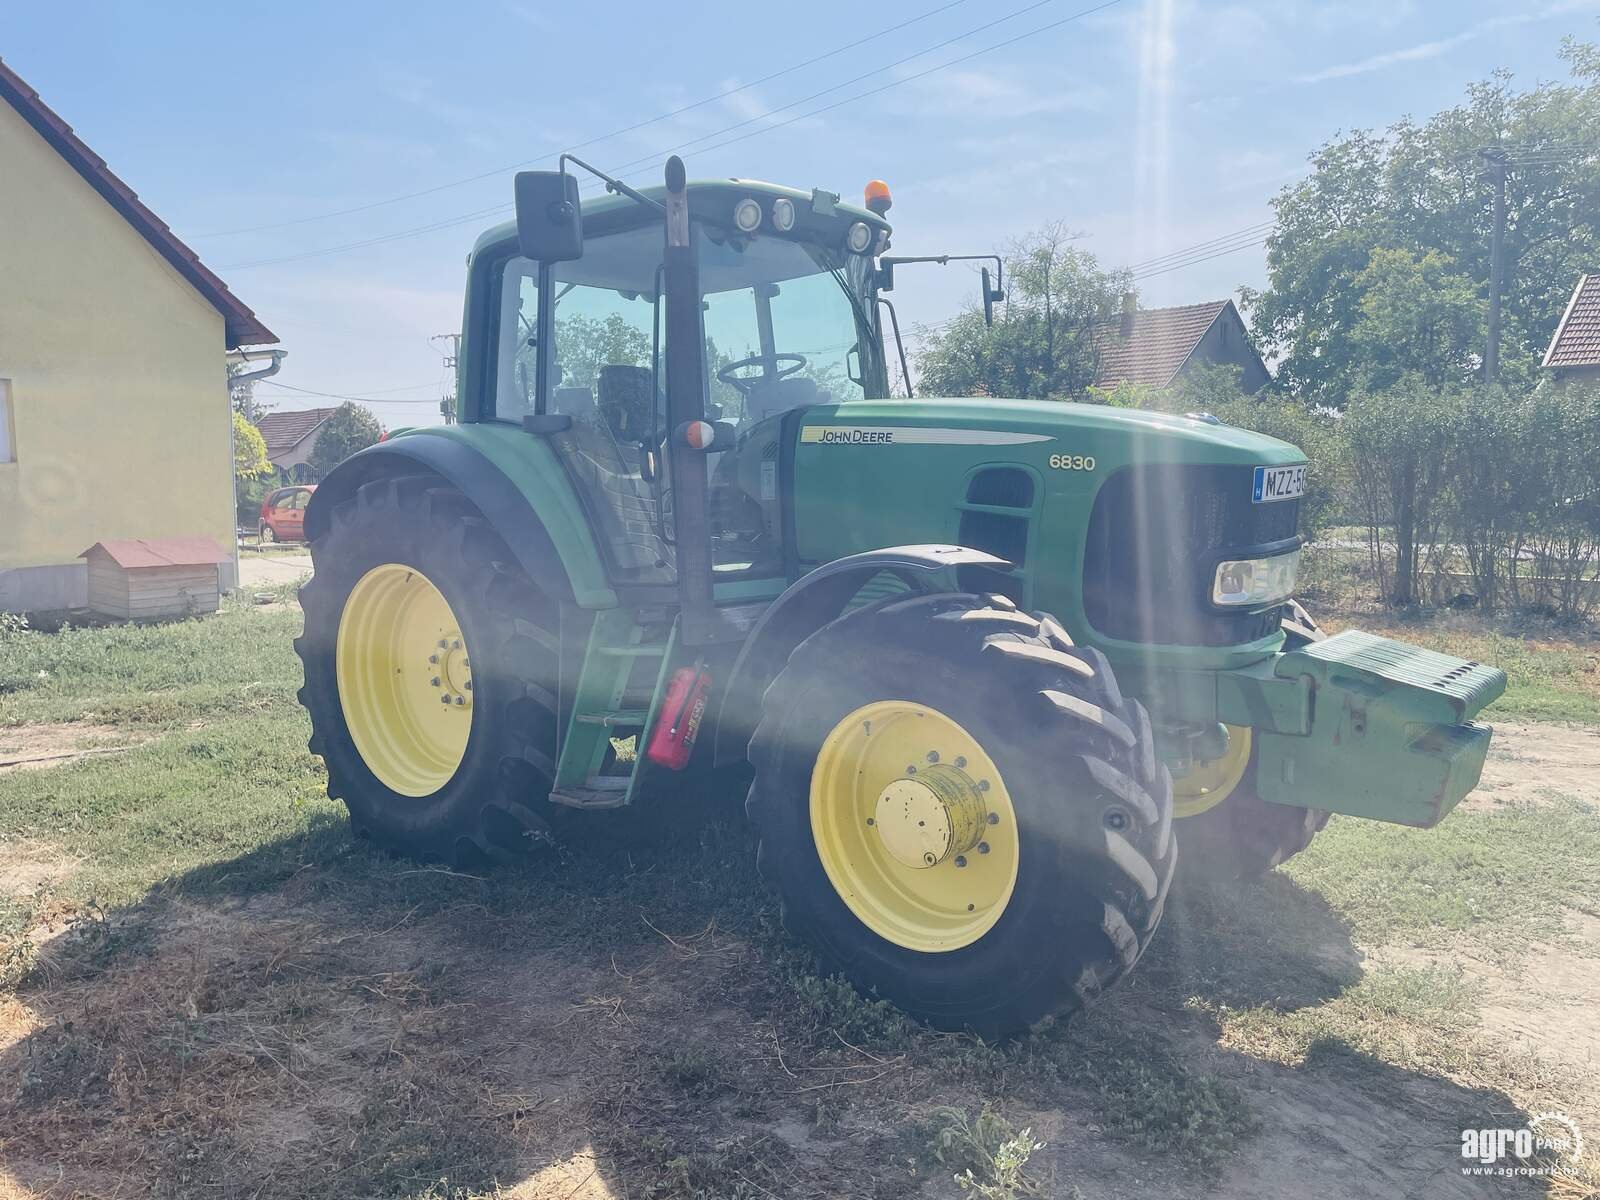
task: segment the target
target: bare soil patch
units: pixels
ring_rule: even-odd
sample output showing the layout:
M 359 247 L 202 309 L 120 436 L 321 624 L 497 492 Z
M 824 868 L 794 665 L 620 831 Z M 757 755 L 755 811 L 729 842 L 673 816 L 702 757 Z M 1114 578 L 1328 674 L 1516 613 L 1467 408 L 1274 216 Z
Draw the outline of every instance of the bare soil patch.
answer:
M 5 727 L 0 727 L 0 775 L 11 770 L 46 768 L 94 755 L 119 752 L 139 743 L 130 740 L 125 732 L 109 725 L 75 722 L 61 722 Z
M 1480 785 L 1463 804 L 1477 809 L 1492 809 L 1518 803 L 1536 803 L 1555 795 L 1570 795 L 1600 803 L 1600 730 L 1543 723 L 1493 720 L 1494 733 Z
M 55 848 L 35 841 L 0 843 L 0 897 L 16 901 L 25 901 L 35 897 L 46 888 L 63 882 L 75 872 L 78 863 Z

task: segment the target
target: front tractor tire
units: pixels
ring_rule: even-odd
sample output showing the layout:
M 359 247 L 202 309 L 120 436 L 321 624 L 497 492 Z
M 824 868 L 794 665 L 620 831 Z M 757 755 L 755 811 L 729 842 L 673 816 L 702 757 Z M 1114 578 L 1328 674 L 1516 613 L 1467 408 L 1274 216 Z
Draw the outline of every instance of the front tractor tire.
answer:
M 943 594 L 881 601 L 839 618 L 803 642 L 768 689 L 749 754 L 755 773 L 746 808 L 759 836 L 759 868 L 782 902 L 785 927 L 817 948 L 823 966 L 936 1026 L 996 1037 L 1035 1026 L 1053 1015 L 1078 1010 L 1135 964 L 1158 925 L 1176 860 L 1169 772 L 1154 756 L 1149 720 L 1141 705 L 1123 697 L 1102 654 L 1073 647 L 1055 621 L 1018 612 L 1005 597 Z
M 1279 804 L 1262 799 L 1255 788 L 1259 753 L 1250 728 L 1228 726 L 1230 748 L 1222 759 L 1201 763 L 1174 781 L 1178 835 L 1184 847 L 1184 877 L 1231 881 L 1258 878 L 1307 848 L 1330 819 L 1326 810 Z M 1326 638 L 1322 630 L 1298 601 L 1289 601 L 1284 615 L 1285 650 L 1292 650 Z
M 311 750 L 327 763 L 329 797 L 345 801 L 354 830 L 385 848 L 421 860 L 463 865 L 525 854 L 549 834 L 543 815 L 553 775 L 556 662 L 534 621 L 555 629 L 554 606 L 526 577 L 493 527 L 459 493 L 426 476 L 369 482 L 334 511 L 328 531 L 312 544 L 315 576 L 300 590 L 306 628 L 295 644 L 306 678 L 299 695 L 312 720 Z

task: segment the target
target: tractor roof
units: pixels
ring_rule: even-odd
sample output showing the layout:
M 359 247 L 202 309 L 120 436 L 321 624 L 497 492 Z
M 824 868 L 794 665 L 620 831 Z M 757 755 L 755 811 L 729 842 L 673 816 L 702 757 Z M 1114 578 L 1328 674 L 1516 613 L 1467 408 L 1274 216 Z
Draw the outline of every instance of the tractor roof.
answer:
M 783 196 L 795 204 L 798 232 L 835 225 L 841 231 L 854 221 L 862 221 L 876 229 L 890 229 L 889 222 L 863 207 L 841 201 L 835 194 L 818 189 L 806 191 L 764 181 L 722 178 L 691 180 L 687 187 L 691 216 L 729 221 L 734 205 L 745 196 L 764 201 L 763 208 L 770 209 L 770 201 Z M 585 234 L 596 235 L 635 225 L 650 217 L 637 201 L 624 195 L 607 193 L 582 199 Z M 475 242 L 473 255 L 516 238 L 515 220 L 500 223 L 483 232 Z M 666 190 L 661 184 L 636 189 L 648 198 L 663 202 Z

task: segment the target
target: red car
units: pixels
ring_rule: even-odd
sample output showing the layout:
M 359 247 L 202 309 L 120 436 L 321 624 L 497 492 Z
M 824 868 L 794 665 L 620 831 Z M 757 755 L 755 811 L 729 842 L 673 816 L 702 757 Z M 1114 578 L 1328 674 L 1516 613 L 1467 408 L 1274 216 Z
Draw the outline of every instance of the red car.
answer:
M 299 485 L 276 489 L 266 495 L 261 508 L 258 530 L 260 543 L 303 541 L 305 510 L 316 485 Z

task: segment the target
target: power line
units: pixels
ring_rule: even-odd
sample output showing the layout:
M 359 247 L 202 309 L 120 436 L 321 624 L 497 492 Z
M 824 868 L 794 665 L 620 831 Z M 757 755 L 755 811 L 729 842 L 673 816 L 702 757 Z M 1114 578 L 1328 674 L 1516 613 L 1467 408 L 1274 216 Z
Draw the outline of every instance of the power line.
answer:
M 1139 272 L 1149 268 L 1161 265 L 1170 260 L 1186 256 L 1194 252 L 1218 247 L 1223 244 L 1231 242 L 1241 236 L 1263 234 L 1274 226 L 1275 221 L 1268 220 L 1215 238 L 1144 260 L 1129 264 L 1126 269 L 1131 272 Z
M 880 66 L 849 79 L 720 129 L 697 137 L 622 165 L 609 173 L 616 175 L 636 167 L 664 160 L 670 155 L 730 132 L 764 121 L 778 113 L 800 106 L 906 64 L 1055 2 L 1055 0 L 1035 0 L 1030 4 L 894 61 Z M 908 82 L 1011 43 L 1007 41 L 853 97 L 830 106 L 791 118 L 766 128 L 775 129 Z M 1028 37 L 1099 10 L 1090 9 L 1015 38 Z M 704 149 L 709 150 L 743 139 L 735 138 Z M 1099 8 L 1109 7 L 1121 0 L 1110 0 Z
M 443 184 L 346 208 L 289 220 L 193 236 L 197 238 L 220 238 L 289 227 L 367 211 L 383 206 L 430 195 L 453 188 L 495 177 L 539 161 L 563 149 L 570 152 L 621 136 L 675 117 L 814 65 L 938 15 L 969 1 L 951 0 L 949 2 L 879 31 L 746 83 L 632 124 L 566 147 L 553 146 L 539 156 Z
M 367 404 L 393 405 L 398 404 L 426 404 L 437 405 L 437 399 L 416 399 L 386 400 L 373 398 L 388 392 L 420 390 L 424 388 L 436 389 L 440 386 L 437 382 L 391 389 L 360 395 L 345 394 L 304 388 L 286 384 L 273 380 L 262 380 L 271 386 L 310 396 Z
M 1115 6 L 1124 0 L 1106 0 L 1099 4 L 913 74 L 709 146 L 699 148 L 707 152 L 774 131 L 920 79 Z M 789 108 L 877 74 L 1026 13 L 1055 0 L 1038 0 L 1030 5 L 891 64 L 801 100 L 782 105 L 766 113 L 645 158 L 626 164 L 611 173 L 615 174 L 652 162 L 659 162 L 680 149 L 767 118 Z M 286 256 L 223 266 L 220 270 L 238 270 L 303 260 L 412 237 L 510 211 L 510 205 L 500 206 L 369 239 Z

